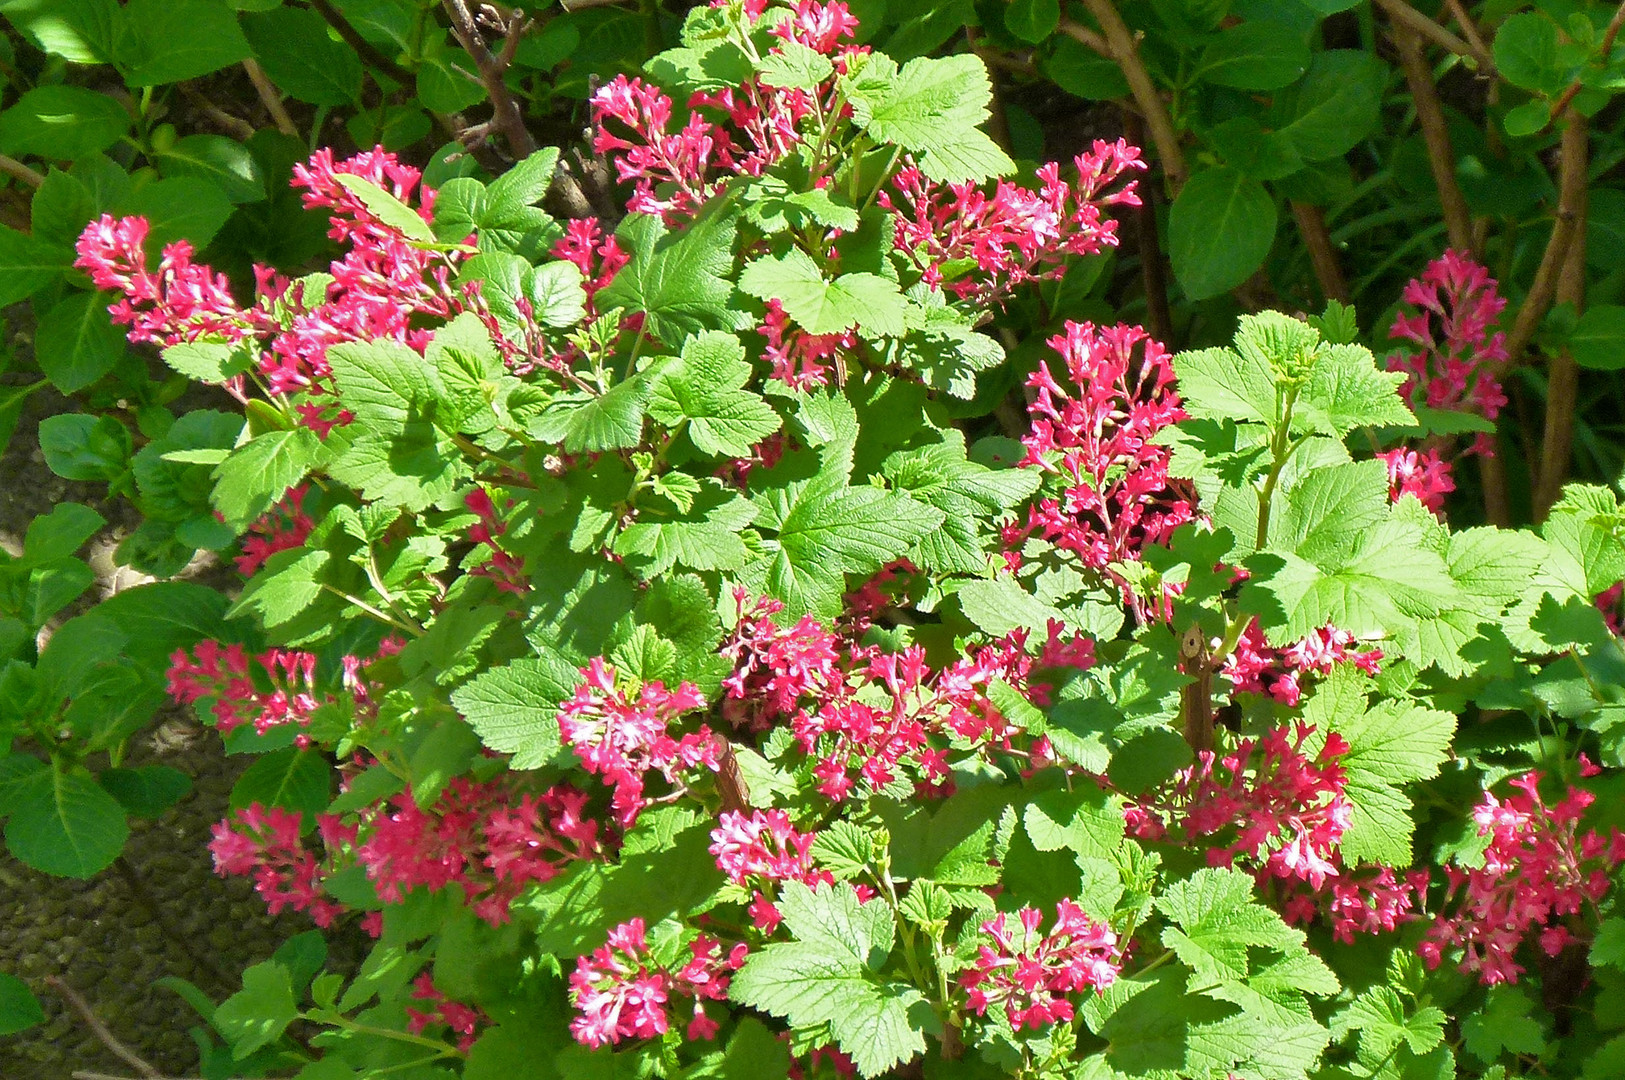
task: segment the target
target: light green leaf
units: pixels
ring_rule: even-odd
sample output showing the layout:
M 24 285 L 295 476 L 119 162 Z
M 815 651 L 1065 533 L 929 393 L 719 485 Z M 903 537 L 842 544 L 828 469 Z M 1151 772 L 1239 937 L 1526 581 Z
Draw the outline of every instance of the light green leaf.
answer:
M 940 573 L 982 573 L 987 567 L 987 539 L 996 521 L 1036 490 L 1041 478 L 1036 469 L 990 469 L 966 459 L 963 432 L 951 429 L 943 433 L 943 441 L 892 454 L 883 464 L 881 471 L 892 488 L 944 513 L 942 524 L 921 539 L 909 555 L 921 568 Z
M 531 658 L 522 658 L 482 672 L 452 693 L 452 704 L 465 717 L 487 747 L 498 752 L 514 755 L 509 767 L 520 770 L 543 768 L 557 753 L 562 743 L 557 721 L 557 706 L 572 694 L 579 680 L 579 670 L 555 655 L 545 654 Z
M 755 444 L 780 429 L 780 417 L 758 393 L 744 389 L 752 373 L 742 345 L 733 335 L 709 330 L 685 341 L 680 359 L 661 368 L 648 409 L 653 419 L 672 428 L 686 420 L 690 439 L 702 453 L 733 458 L 749 456 Z
M 877 53 L 840 81 L 859 125 L 875 141 L 900 146 L 914 154 L 924 175 L 939 182 L 977 182 L 1013 171 L 1013 162 L 979 127 L 987 119 L 992 87 L 983 62 L 973 54 L 966 53 L 942 58 L 916 58 L 899 70 L 889 58 Z
M 408 239 L 424 243 L 435 243 L 435 237 L 432 230 L 419 214 L 389 192 L 368 180 L 354 174 L 338 173 L 334 175 L 339 183 L 360 200 L 371 215 L 384 225 L 395 230 Z
M 281 965 L 268 961 L 248 967 L 243 974 L 243 989 L 223 1002 L 214 1010 L 212 1025 L 231 1044 L 234 1059 L 240 1061 L 276 1040 L 299 1015 L 289 974 Z
M 797 247 L 782 256 L 762 256 L 746 266 L 739 279 L 740 290 L 764 300 L 777 299 L 791 318 L 810 334 L 843 333 L 856 327 L 874 336 L 898 336 L 905 332 L 905 304 L 895 282 L 866 272 L 844 274 L 831 281 L 826 280 L 810 256 Z
M 673 348 L 686 337 L 706 329 L 745 329 L 750 318 L 729 301 L 732 295 L 733 249 L 736 228 L 733 221 L 702 216 L 681 232 L 668 234 L 658 217 L 632 213 L 616 232 L 632 259 L 595 298 L 600 311 L 617 307 L 644 312 L 646 331 Z
M 29 988 L 21 979 L 0 971 L 0 1036 L 12 1035 L 43 1023 L 45 1019 L 42 1007 Z
M 111 147 L 131 128 L 132 118 L 127 108 L 113 97 L 85 88 L 67 85 L 45 85 L 29 90 L 0 114 L 0 150 L 19 157 L 30 156 L 57 161 L 71 161 Z

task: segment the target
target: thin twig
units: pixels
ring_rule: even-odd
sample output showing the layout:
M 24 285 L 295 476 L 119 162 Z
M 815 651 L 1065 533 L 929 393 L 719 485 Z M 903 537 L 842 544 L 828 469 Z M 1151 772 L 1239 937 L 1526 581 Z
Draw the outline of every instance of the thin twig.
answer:
M 321 15 L 346 44 L 356 51 L 364 62 L 385 72 L 394 80 L 409 87 L 415 85 L 414 74 L 388 57 L 363 37 L 349 21 L 327 0 L 309 0 L 311 7 Z
M 12 157 L 5 155 L 0 155 L 0 171 L 32 187 L 39 187 L 45 181 L 45 176 Z
M 298 137 L 299 131 L 283 104 L 280 92 L 264 71 L 256 59 L 250 57 L 242 61 L 242 66 L 248 75 L 258 95 L 279 131 L 286 135 Z
M 1156 208 L 1157 193 L 1153 185 L 1142 185 L 1137 188 L 1140 199 L 1136 214 L 1136 231 L 1140 257 L 1142 282 L 1146 295 L 1146 326 L 1154 340 L 1166 344 L 1171 343 L 1173 326 L 1168 297 L 1166 269 L 1157 231 Z M 1122 111 L 1125 137 L 1137 145 L 1143 142 L 1145 135 L 1142 119 L 1124 104 Z
M 442 5 L 450 17 L 453 32 L 464 49 L 474 61 L 493 108 L 493 118 L 507 140 L 509 151 L 518 160 L 527 157 L 537 149 L 537 144 L 525 124 L 523 111 L 503 80 L 506 64 L 492 52 L 478 28 L 464 0 L 443 0 Z M 512 24 L 509 29 L 509 37 L 518 36 L 520 27 Z
M 1402 0 L 1376 0 L 1377 4 L 1383 8 L 1394 22 L 1406 26 L 1421 36 L 1457 55 L 1473 60 L 1481 73 L 1489 75 L 1495 72 L 1493 56 L 1481 46 L 1476 48 Z
M 1325 300 L 1348 303 L 1350 299 L 1349 289 L 1328 230 L 1323 210 L 1314 204 L 1293 200 L 1291 206 L 1300 234 L 1309 253 L 1316 279 Z
M 1421 37 L 1407 26 L 1396 21 L 1390 27 L 1411 95 L 1438 193 L 1451 247 L 1464 252 L 1475 251 L 1470 212 L 1456 177 L 1454 153 L 1431 68 L 1424 56 Z
M 1478 55 L 1492 57 L 1492 52 L 1485 42 L 1475 21 L 1460 0 L 1447 0 L 1447 5 L 1455 18 L 1469 47 Z
M 146 1080 L 163 1080 L 160 1071 L 143 1059 L 114 1036 L 86 1001 L 69 985 L 62 979 L 56 976 L 48 976 L 44 981 L 75 1010 L 99 1041 L 111 1052 L 133 1068 Z
M 582 10 L 604 6 L 613 6 L 627 1 L 625 0 L 560 0 L 560 6 L 565 13 L 572 13 Z
M 1572 112 L 1567 115 L 1559 158 L 1559 200 L 1551 235 L 1531 286 L 1518 312 L 1506 342 L 1507 358 L 1499 367 L 1504 370 L 1520 363 L 1553 300 L 1558 280 L 1570 246 L 1580 226 L 1580 210 L 1584 206 L 1586 187 L 1585 119 Z
M 71 1073 L 72 1080 L 134 1080 L 134 1078 L 125 1077 L 92 1071 L 76 1070 Z M 160 1077 L 156 1080 L 201 1080 L 199 1078 Z
M 1579 370 L 1571 352 L 1566 349 L 1551 358 L 1547 372 L 1547 397 L 1542 449 L 1535 473 L 1533 508 L 1535 522 L 1541 522 L 1558 499 L 1568 477 L 1573 445 L 1573 431 L 1578 398 Z M 1587 172 L 1588 143 L 1586 122 L 1576 112 L 1564 129 L 1562 155 L 1575 160 L 1572 167 L 1582 178 L 1574 197 L 1573 209 L 1579 223 L 1568 246 L 1554 297 L 1559 304 L 1572 304 L 1578 312 L 1584 304 L 1586 269 L 1585 217 L 1588 206 L 1588 195 L 1584 179 Z
M 1605 31 L 1598 54 L 1605 64 L 1608 63 L 1616 40 L 1625 24 L 1625 2 L 1622 2 Z M 1551 115 L 1554 122 L 1559 119 L 1582 88 L 1581 79 L 1576 79 L 1563 93 L 1552 106 Z
M 251 137 L 256 130 L 253 124 L 220 108 L 203 93 L 189 83 L 181 83 L 180 88 L 190 103 L 201 111 L 226 132 L 240 141 Z
M 1145 119 L 1170 187 L 1176 193 L 1183 184 L 1188 172 L 1179 137 L 1166 104 L 1139 57 L 1135 39 L 1111 0 L 1084 0 L 1085 5 L 1102 29 L 1105 38 L 1071 19 L 1062 18 L 1059 27 L 1063 32 L 1116 62 L 1122 70 L 1136 104 Z

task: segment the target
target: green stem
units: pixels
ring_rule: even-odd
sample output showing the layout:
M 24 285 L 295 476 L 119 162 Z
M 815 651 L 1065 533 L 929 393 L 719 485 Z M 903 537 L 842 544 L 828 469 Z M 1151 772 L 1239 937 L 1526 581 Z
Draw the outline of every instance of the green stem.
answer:
M 339 597 L 376 619 L 414 636 L 422 636 L 426 631 L 415 623 L 403 623 L 390 614 L 355 596 L 324 582 L 321 588 Z
M 415 636 L 422 636 L 425 632 L 424 628 L 404 610 L 384 584 L 376 561 L 375 550 L 369 542 L 367 546 L 367 555 L 365 569 L 369 582 L 383 601 L 386 606 L 400 622 L 414 628 Z
M 391 1029 L 361 1024 L 337 1014 L 320 1011 L 309 1013 L 302 1013 L 298 1019 L 338 1028 L 354 1034 L 367 1035 L 390 1039 L 436 1051 L 435 1059 L 451 1057 L 466 1058 L 465 1054 L 442 1041 Z

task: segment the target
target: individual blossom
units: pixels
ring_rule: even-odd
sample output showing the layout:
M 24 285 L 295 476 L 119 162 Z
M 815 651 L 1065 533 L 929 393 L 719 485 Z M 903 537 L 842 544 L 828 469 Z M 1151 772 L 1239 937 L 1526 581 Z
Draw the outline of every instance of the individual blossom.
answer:
M 705 1001 L 725 1001 L 732 973 L 744 964 L 747 948 L 738 944 L 724 956 L 720 942 L 701 934 L 689 944 L 690 959 L 675 972 L 650 956 L 643 919 L 633 919 L 610 930 L 606 943 L 589 955 L 579 957 L 569 980 L 571 1001 L 579 1013 L 570 1023 L 571 1034 L 586 1047 L 597 1048 L 629 1040 L 660 1037 L 671 1028 L 673 1011 L 685 997 L 693 1003 L 686 1034 L 690 1040 L 713 1039 L 719 1024 L 705 1012 Z
M 346 909 L 325 893 L 322 884 L 328 870 L 301 838 L 302 816 L 297 812 L 274 807 L 267 808 L 256 802 L 214 825 L 209 846 L 216 874 L 223 876 L 249 876 L 272 916 L 289 909 L 308 913 L 317 926 L 327 928 Z
M 434 985 L 432 974 L 422 971 L 414 981 L 411 996 L 413 1000 L 427 1003 L 428 1008 L 406 1007 L 409 1034 L 420 1035 L 432 1026 L 443 1026 L 458 1036 L 457 1048 L 466 1055 L 477 1040 L 479 1029 L 490 1022 L 483 1010 L 450 999 Z
M 1048 342 L 1065 363 L 1060 375 L 1043 363 L 1029 379 L 1031 431 L 1022 441 L 1028 452 L 1021 466 L 1039 469 L 1058 477 L 1059 493 L 1041 499 L 1029 510 L 1026 521 L 1007 526 L 1004 538 L 1014 560 L 1027 537 L 1037 536 L 1080 558 L 1086 566 L 1108 574 L 1111 564 L 1138 560 L 1145 545 L 1165 543 L 1178 526 L 1194 519 L 1194 491 L 1168 474 L 1169 451 L 1154 440 L 1161 431 L 1184 418 L 1168 353 L 1141 328 L 1123 325 L 1103 328 L 1067 321 L 1064 332 Z M 1150 614 L 1125 581 L 1124 593 L 1143 615 Z
M 1446 497 L 1455 490 L 1451 462 L 1442 459 L 1437 448 L 1429 448 L 1420 452 L 1401 447 L 1376 455 L 1386 466 L 1391 498 L 1396 502 L 1405 494 L 1413 495 L 1435 514 L 1442 516 Z
M 1337 665 L 1348 664 L 1368 675 L 1376 675 L 1384 655 L 1380 648 L 1364 645 L 1350 633 L 1331 626 L 1312 631 L 1302 639 L 1279 648 L 1269 645 L 1258 621 L 1254 619 L 1248 625 L 1220 668 L 1220 672 L 1231 684 L 1233 693 L 1254 693 L 1269 697 L 1292 709 L 1300 703 L 1305 676 L 1325 676 Z
M 674 736 L 670 729 L 682 714 L 706 707 L 705 697 L 691 684 L 685 683 L 670 691 L 660 681 L 646 681 L 631 695 L 616 687 L 616 671 L 598 657 L 580 671 L 584 681 L 560 708 L 558 719 L 564 742 L 571 746 L 587 771 L 598 776 L 612 788 L 611 805 L 622 828 L 630 828 L 646 804 L 645 787 L 647 773 L 660 773 L 672 785 L 680 785 L 683 771 L 698 769 L 719 770 L 718 745 L 715 735 L 704 725 L 694 732 Z
M 1387 367 L 1408 376 L 1401 392 L 1409 401 L 1435 409 L 1473 412 L 1493 421 L 1508 401 L 1494 372 L 1507 358 L 1505 335 L 1496 329 L 1496 322 L 1506 303 L 1487 270 L 1466 254 L 1451 250 L 1430 264 L 1402 292 L 1402 302 L 1410 307 L 1397 316 L 1389 335 L 1415 344 L 1417 351 L 1390 355 Z
M 629 212 L 668 216 L 670 222 L 692 214 L 715 192 L 715 184 L 707 179 L 719 140 L 728 138 L 696 111 L 675 131 L 670 130 L 674 111 L 673 100 L 657 87 L 621 74 L 595 92 L 588 104 L 595 128 L 592 147 L 596 153 L 610 155 L 620 181 L 635 183 L 635 192 L 627 204 Z
M 1113 984 L 1121 969 L 1121 955 L 1116 936 L 1107 926 L 1093 921 L 1069 898 L 1058 902 L 1055 919 L 1048 932 L 1040 933 L 1042 914 L 1027 906 L 1014 913 L 1016 926 L 1005 912 L 983 923 L 981 930 L 993 940 L 979 946 L 976 958 L 960 976 L 960 985 L 967 991 L 967 1007 L 980 1016 L 997 1006 L 1003 1009 L 1012 1028 L 1037 1030 L 1049 1024 L 1071 1022 L 1076 1007 L 1072 996 L 1089 989 L 1103 990 Z
M 490 496 L 483 488 L 476 488 L 465 497 L 464 505 L 476 515 L 477 521 L 469 530 L 469 539 L 476 544 L 483 545 L 489 553 L 486 559 L 470 571 L 473 575 L 490 578 L 499 590 L 522 596 L 530 589 L 529 580 L 524 570 L 523 561 L 503 548 L 499 539 L 507 530 Z
M 1558 803 L 1548 804 L 1539 791 L 1542 774 L 1531 772 L 1507 781 L 1511 791 L 1503 800 L 1489 791 L 1471 814 L 1479 836 L 1487 840 L 1480 867 L 1446 866 L 1447 890 L 1442 907 L 1418 950 L 1431 968 L 1441 964 L 1446 949 L 1461 949 L 1460 970 L 1476 973 L 1483 984 L 1516 983 L 1524 970 L 1517 958 L 1519 948 L 1533 935 L 1542 951 L 1554 957 L 1572 941 L 1579 915 L 1599 904 L 1610 890 L 1610 873 L 1625 860 L 1625 835 L 1614 829 L 1607 837 L 1595 830 L 1580 831 L 1580 821 L 1595 798 L 1591 792 L 1572 786 Z M 1582 762 L 1582 774 L 1596 770 Z
M 241 554 L 234 560 L 238 573 L 251 577 L 274 553 L 303 547 L 316 524 L 302 505 L 309 494 L 309 485 L 302 484 L 287 489 L 283 497 L 272 508 L 250 525 L 247 533 L 240 542 Z
M 845 682 L 847 673 L 842 669 L 843 643 L 811 615 L 804 615 L 788 628 L 773 621 L 785 606 L 772 598 L 760 598 L 747 610 L 748 595 L 744 589 L 735 589 L 735 600 L 738 611 L 736 629 L 718 652 L 734 664 L 733 672 L 723 680 L 723 715 L 736 725 L 760 731 L 797 712 L 805 701 L 823 698 Z

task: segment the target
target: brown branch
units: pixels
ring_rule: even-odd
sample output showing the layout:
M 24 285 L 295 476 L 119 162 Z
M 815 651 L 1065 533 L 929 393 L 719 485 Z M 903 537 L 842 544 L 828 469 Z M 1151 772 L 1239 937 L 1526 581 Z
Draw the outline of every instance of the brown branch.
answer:
M 1605 31 L 1600 48 L 1599 53 L 1604 63 L 1608 63 L 1615 41 L 1625 24 L 1625 2 L 1622 2 Z M 1553 104 L 1551 114 L 1553 122 L 1560 118 L 1582 88 L 1581 79 L 1576 79 Z
M 450 17 L 453 34 L 475 63 L 482 83 L 492 104 L 494 121 L 507 140 L 509 151 L 517 160 L 527 157 L 537 149 L 537 143 L 526 126 L 522 109 L 502 78 L 508 64 L 492 52 L 478 28 L 464 0 L 442 0 L 442 5 Z M 511 25 L 508 37 L 517 37 L 519 28 Z M 511 56 L 505 44 L 503 54 Z
M 1406 27 L 1450 52 L 1473 61 L 1481 73 L 1489 76 L 1495 72 L 1493 56 L 1480 45 L 1477 49 L 1407 3 L 1403 0 L 1376 0 L 1377 4 L 1385 10 L 1393 22 Z
M 1173 323 L 1169 304 L 1166 269 L 1157 229 L 1156 212 L 1157 193 L 1153 185 L 1138 187 L 1140 204 L 1136 211 L 1136 231 L 1141 263 L 1142 282 L 1146 295 L 1146 328 L 1154 339 L 1166 345 L 1172 341 Z M 1143 142 L 1145 136 L 1142 119 L 1125 105 L 1122 108 L 1125 137 L 1137 145 Z
M 244 140 L 252 136 L 256 130 L 253 124 L 220 108 L 203 93 L 189 83 L 182 83 L 179 88 L 192 105 L 201 111 L 224 130 L 238 140 Z
M 1104 38 L 1072 20 L 1063 18 L 1058 26 L 1063 32 L 1116 62 L 1122 70 L 1136 104 L 1148 124 L 1152 140 L 1171 188 L 1176 194 L 1188 175 L 1186 161 L 1168 108 L 1139 57 L 1134 37 L 1111 0 L 1084 0 L 1084 4 L 1102 28 Z
M 1490 445 L 1490 453 L 1477 455 L 1487 524 L 1505 528 L 1511 525 L 1509 489 L 1505 465 L 1505 457 L 1498 434 L 1490 433 L 1486 437 Z
M 1559 159 L 1559 198 L 1552 233 L 1533 281 L 1518 312 L 1506 343 L 1507 355 L 1496 374 L 1520 363 L 1554 298 L 1558 279 L 1565 262 L 1569 247 L 1579 229 L 1581 212 L 1585 203 L 1586 181 L 1585 119 L 1571 112 L 1566 119 Z
M 1551 358 L 1548 368 L 1546 409 L 1542 449 L 1535 473 L 1533 508 L 1535 522 L 1543 521 L 1568 478 L 1573 446 L 1573 432 L 1578 400 L 1579 370 L 1571 352 L 1566 349 Z M 1577 224 L 1565 255 L 1555 294 L 1557 303 L 1573 305 L 1578 313 L 1584 304 L 1586 246 L 1584 224 L 1588 201 L 1585 179 L 1588 157 L 1587 124 L 1576 112 L 1565 126 L 1561 152 L 1571 172 L 1578 172 L 1580 181 L 1570 195 Z
M 7 155 L 0 155 L 0 171 L 32 187 L 36 188 L 42 185 L 45 179 L 44 175 L 21 162 Z
M 72 1080 L 134 1080 L 132 1078 L 92 1071 L 76 1070 L 70 1074 Z M 195 1080 L 195 1078 L 181 1078 L 161 1077 L 156 1080 Z
M 242 60 L 242 66 L 248 75 L 261 101 L 265 106 L 278 130 L 286 135 L 298 137 L 299 131 L 283 104 L 280 92 L 264 71 L 256 59 L 252 58 Z
M 1325 299 L 1348 303 L 1350 299 L 1349 289 L 1328 230 L 1324 214 L 1321 208 L 1312 204 L 1293 200 L 1291 206 L 1300 234 L 1309 253 L 1317 282 Z
M 143 1059 L 114 1036 L 86 1001 L 69 985 L 61 978 L 49 975 L 44 981 L 74 1009 L 99 1041 L 111 1052 L 133 1068 L 146 1080 L 163 1080 L 160 1071 Z
M 388 57 L 363 37 L 341 12 L 336 9 L 329 0 L 309 0 L 311 7 L 322 16 L 345 43 L 355 50 L 363 61 L 383 71 L 396 81 L 410 87 L 416 85 L 413 73 Z
M 1407 26 L 1394 21 L 1391 31 L 1411 95 L 1438 193 L 1451 247 L 1462 252 L 1474 252 L 1475 248 L 1470 211 L 1455 174 L 1455 156 L 1430 66 L 1424 56 L 1421 38 Z
M 1461 0 L 1447 0 L 1447 5 L 1454 16 L 1468 45 L 1476 55 L 1493 57 L 1491 50 L 1486 44 L 1476 22 L 1468 12 Z

